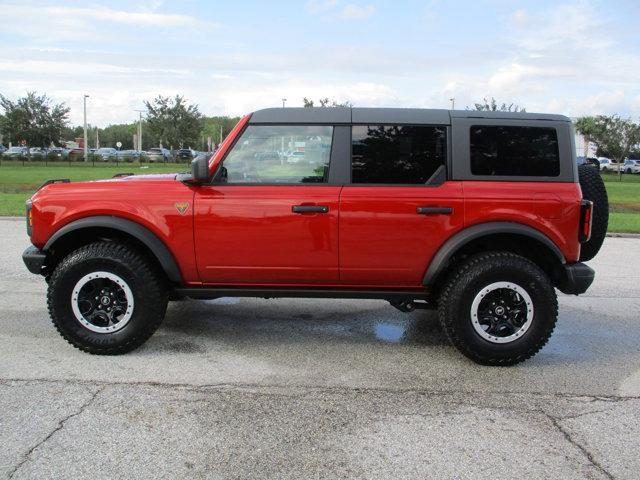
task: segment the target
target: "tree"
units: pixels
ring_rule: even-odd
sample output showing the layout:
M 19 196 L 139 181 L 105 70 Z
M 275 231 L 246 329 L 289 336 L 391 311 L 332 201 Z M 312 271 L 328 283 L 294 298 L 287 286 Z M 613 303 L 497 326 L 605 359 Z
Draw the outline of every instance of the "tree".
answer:
M 583 117 L 577 120 L 575 126 L 577 131 L 582 134 L 597 146 L 599 153 L 605 153 L 611 158 L 619 162 L 621 162 L 630 155 L 632 149 L 640 144 L 640 125 L 635 123 L 629 119 L 624 119 L 617 115 L 608 116 L 600 115 L 596 117 Z
M 474 110 L 479 111 L 490 111 L 513 112 L 526 112 L 526 110 L 513 103 L 508 104 L 504 103 L 498 105 L 497 101 L 492 96 L 490 101 L 483 97 L 483 103 L 474 103 Z
M 45 95 L 38 96 L 35 92 L 28 92 L 26 96 L 13 102 L 0 94 L 0 106 L 4 111 L 4 115 L 0 116 L 0 129 L 10 142 L 17 143 L 24 140 L 31 146 L 47 147 L 53 144 L 59 144 L 63 130 L 67 123 L 69 109 L 64 103 L 54 104 L 50 98 Z
M 148 130 L 165 146 L 169 146 L 169 148 L 198 145 L 201 139 L 202 125 L 202 116 L 197 105 L 188 105 L 183 96 L 177 95 L 173 98 L 157 96 L 152 102 L 146 101 Z
M 354 105 L 350 102 L 346 101 L 342 103 L 337 103 L 334 98 L 330 100 L 327 96 L 318 100 L 319 107 L 351 107 Z M 313 100 L 306 97 L 303 97 L 303 103 L 305 108 L 312 108 L 316 106 Z
M 203 149 L 206 149 L 207 145 L 207 137 L 211 137 L 212 144 L 220 144 L 221 129 L 222 127 L 222 138 L 224 139 L 230 132 L 240 119 L 239 117 L 216 116 L 217 117 L 203 117 L 202 122 L 203 123 L 202 138 Z

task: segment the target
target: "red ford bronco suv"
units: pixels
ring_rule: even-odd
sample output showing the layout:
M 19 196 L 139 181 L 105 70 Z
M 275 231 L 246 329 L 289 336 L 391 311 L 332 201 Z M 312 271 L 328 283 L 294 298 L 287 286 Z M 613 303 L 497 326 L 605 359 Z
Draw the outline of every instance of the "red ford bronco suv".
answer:
M 22 255 L 28 270 L 44 276 L 48 284 L 48 309 L 59 334 L 79 349 L 96 354 L 120 354 L 143 344 L 161 324 L 169 300 L 218 298 L 227 296 L 361 298 L 385 299 L 401 311 L 434 307 L 449 339 L 464 355 L 481 364 L 512 365 L 533 356 L 548 341 L 556 322 L 558 307 L 555 288 L 569 294 L 582 294 L 593 281 L 594 271 L 581 262 L 593 258 L 600 248 L 608 225 L 607 194 L 596 168 L 577 167 L 572 124 L 564 115 L 411 109 L 330 108 L 279 108 L 258 111 L 243 118 L 213 156 L 195 158 L 190 173 L 151 175 L 121 175 L 108 180 L 72 183 L 65 179 L 48 181 L 27 203 L 27 227 L 32 245 Z

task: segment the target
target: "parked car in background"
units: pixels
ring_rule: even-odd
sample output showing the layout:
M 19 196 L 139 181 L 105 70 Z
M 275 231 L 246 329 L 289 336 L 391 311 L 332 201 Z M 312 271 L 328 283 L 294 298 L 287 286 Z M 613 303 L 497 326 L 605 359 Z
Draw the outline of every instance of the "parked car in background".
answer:
M 48 149 L 46 155 L 48 160 L 60 160 L 67 157 L 69 150 L 65 149 L 61 147 L 53 147 Z
M 43 159 L 46 155 L 46 150 L 43 149 L 39 147 L 32 147 L 30 148 L 29 149 L 29 156 L 30 156 L 32 160 L 41 159 Z
M 3 154 L 4 157 L 9 158 L 22 158 L 22 157 L 26 158 L 28 155 L 28 149 L 27 147 L 17 146 L 13 146 L 6 150 Z
M 599 157 L 598 160 L 600 164 L 600 170 L 603 172 L 617 172 L 619 169 L 619 164 L 616 162 L 608 158 L 604 157 Z
M 69 161 L 84 161 L 84 149 L 80 148 L 70 148 L 67 153 L 67 157 Z
M 152 163 L 167 162 L 171 159 L 171 154 L 169 150 L 165 148 L 152 148 L 147 151 L 147 160 Z
M 104 161 L 117 160 L 118 158 L 118 151 L 114 148 L 100 148 L 95 151 L 94 155 L 98 158 L 96 159 Z
M 1 144 L 0 145 L 0 155 L 4 153 L 7 149 L 8 148 Z
M 281 156 L 280 155 L 277 151 L 265 151 L 263 152 L 258 152 L 254 154 L 254 158 L 259 161 L 279 161 Z
M 290 163 L 297 163 L 297 162 L 305 160 L 305 152 L 299 151 L 293 151 L 287 158 L 287 162 Z
M 640 173 L 640 159 L 627 159 L 621 167 L 622 173 L 633 174 L 631 173 L 636 174 Z
M 597 158 L 592 157 L 578 156 L 577 159 L 577 164 L 580 165 L 588 165 L 593 166 L 597 168 L 600 168 L 600 163 Z
M 178 161 L 190 161 L 196 157 L 197 156 L 196 152 L 192 149 L 188 148 L 184 149 L 179 149 L 176 153 L 176 157 Z
M 146 152 L 142 152 L 135 150 L 122 150 L 117 152 L 118 160 L 125 162 L 136 162 L 140 160 L 141 155 Z

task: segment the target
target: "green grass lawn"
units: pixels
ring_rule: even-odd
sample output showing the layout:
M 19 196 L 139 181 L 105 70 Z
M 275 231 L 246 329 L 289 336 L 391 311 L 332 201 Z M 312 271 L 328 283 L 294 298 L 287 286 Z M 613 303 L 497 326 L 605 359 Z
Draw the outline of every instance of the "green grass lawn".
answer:
M 25 202 L 39 186 L 49 179 L 58 178 L 68 178 L 73 181 L 92 180 L 110 178 L 117 173 L 133 173 L 137 174 L 187 171 L 190 167 L 185 164 L 152 164 L 144 165 L 129 163 L 112 164 L 93 166 L 89 163 L 87 164 L 81 163 L 70 166 L 66 163 L 44 165 L 31 163 L 23 165 L 18 162 L 9 162 L 3 161 L 0 167 L 0 216 L 9 216 L 24 215 L 25 207 Z
M 609 218 L 608 232 L 624 233 L 640 233 L 640 213 L 611 212 Z
M 109 178 L 118 173 L 123 172 L 141 174 L 186 171 L 190 167 L 185 164 L 156 164 L 144 165 L 128 163 L 93 165 L 81 163 L 70 166 L 66 163 L 44 165 L 32 163 L 23 165 L 17 162 L 3 162 L 0 166 L 0 215 L 18 216 L 24 214 L 24 204 L 39 185 L 52 178 L 68 178 L 75 181 Z M 627 232 L 640 233 L 640 175 L 623 175 L 620 181 L 617 174 L 602 174 L 608 193 L 611 210 L 609 228 L 610 232 Z

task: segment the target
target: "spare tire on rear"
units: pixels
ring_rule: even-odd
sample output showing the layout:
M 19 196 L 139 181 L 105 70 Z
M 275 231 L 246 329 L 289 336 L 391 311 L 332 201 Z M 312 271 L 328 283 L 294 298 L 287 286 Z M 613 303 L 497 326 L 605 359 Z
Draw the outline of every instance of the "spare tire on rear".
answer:
M 595 257 L 599 251 L 605 238 L 608 226 L 609 210 L 608 198 L 605 186 L 599 172 L 595 167 L 588 165 L 578 165 L 579 181 L 584 199 L 589 200 L 593 202 L 592 234 L 589 241 L 582 244 L 581 248 L 580 261 L 588 261 Z

